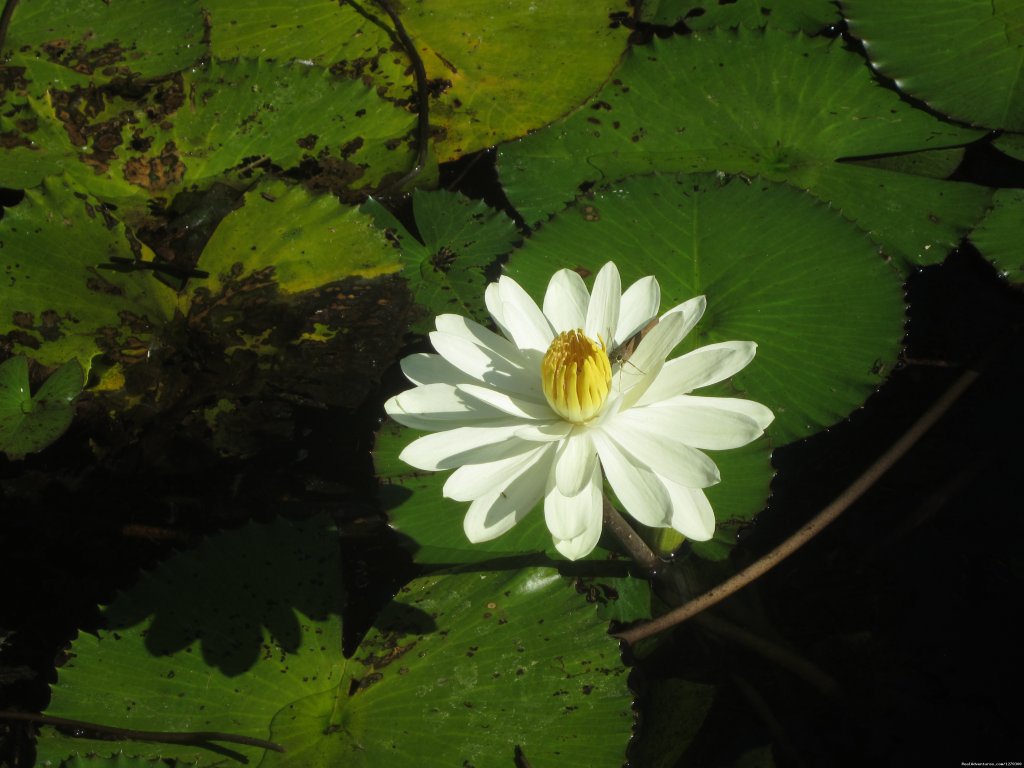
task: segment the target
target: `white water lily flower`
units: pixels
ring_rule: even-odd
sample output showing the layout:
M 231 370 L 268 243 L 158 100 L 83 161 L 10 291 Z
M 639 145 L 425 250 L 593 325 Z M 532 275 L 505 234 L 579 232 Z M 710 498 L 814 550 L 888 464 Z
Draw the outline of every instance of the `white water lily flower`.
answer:
M 745 367 L 755 355 L 755 342 L 733 341 L 708 345 L 666 362 L 666 357 L 699 320 L 705 309 L 704 296 L 688 300 L 658 317 L 661 290 L 655 277 L 644 277 L 622 292 L 618 269 L 610 262 L 599 271 L 591 294 L 578 274 L 564 268 L 550 279 L 541 309 L 512 278 L 502 277 L 486 289 L 485 303 L 502 336 L 461 315 L 440 315 L 430 339 L 438 354 L 415 354 L 402 360 L 403 372 L 417 386 L 387 401 L 384 408 L 398 423 L 433 432 L 408 444 L 399 458 L 421 471 L 454 470 L 443 487 L 445 497 L 471 503 L 463 527 L 470 542 L 488 541 L 508 531 L 543 498 L 545 519 L 557 549 L 568 559 L 579 559 L 594 550 L 602 529 L 603 480 L 605 476 L 626 511 L 646 527 L 670 527 L 695 541 L 710 539 L 716 519 L 702 489 L 720 482 L 719 469 L 701 449 L 719 450 L 743 446 L 760 436 L 775 417 L 767 407 L 745 399 L 691 396 L 691 390 L 723 380 Z M 656 320 L 627 361 L 614 352 Z

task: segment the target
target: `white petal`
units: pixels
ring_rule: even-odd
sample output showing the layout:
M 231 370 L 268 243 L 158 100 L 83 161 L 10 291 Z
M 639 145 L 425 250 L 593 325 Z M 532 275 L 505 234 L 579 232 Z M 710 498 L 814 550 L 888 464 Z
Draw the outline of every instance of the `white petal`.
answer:
M 554 420 L 557 416 L 546 401 L 539 403 L 525 398 L 513 396 L 493 388 L 472 384 L 461 384 L 457 386 L 458 391 L 496 409 L 509 415 L 523 419 L 536 420 Z
M 628 513 L 640 522 L 650 527 L 667 527 L 671 514 L 671 502 L 664 485 L 658 477 L 647 468 L 639 465 L 623 452 L 619 446 L 600 431 L 595 430 L 593 436 L 604 472 L 619 501 Z
M 454 366 L 438 354 L 416 353 L 403 358 L 400 364 L 403 372 L 410 381 L 418 385 L 423 385 L 443 383 L 452 385 L 472 381 L 471 377 Z
M 630 422 L 651 432 L 667 435 L 674 435 L 676 439 L 692 447 L 711 450 L 722 450 L 736 448 L 746 445 L 759 437 L 765 431 L 758 420 L 737 409 L 727 407 L 715 407 L 720 398 L 701 398 L 690 396 L 681 396 L 649 406 L 633 408 L 626 415 Z M 767 409 L 755 403 L 756 408 L 772 413 Z M 735 400 L 740 403 L 750 403 L 750 401 Z
M 667 316 L 674 314 L 678 314 L 682 316 L 684 320 L 682 332 L 680 339 L 690 332 L 703 315 L 706 308 L 706 296 L 699 296 L 675 306 L 667 312 L 660 318 L 663 322 Z
M 513 279 L 503 276 L 498 283 L 499 296 L 502 303 L 503 320 L 513 342 L 522 350 L 531 349 L 546 353 L 554 336 L 549 322 L 531 297 Z
M 608 262 L 597 274 L 589 304 L 584 328 L 586 335 L 592 339 L 601 339 L 610 347 L 614 340 L 614 333 L 618 325 L 619 309 L 621 297 L 621 283 L 619 273 L 614 263 Z
M 754 357 L 757 344 L 749 341 L 728 341 L 701 347 L 667 362 L 638 404 L 644 404 L 689 392 L 697 388 L 715 383 L 726 379 L 745 367 Z
M 492 282 L 485 288 L 485 304 L 495 324 L 501 331 L 507 339 L 512 339 L 512 335 L 508 330 L 507 326 L 504 321 L 504 309 L 500 295 L 499 287 L 497 282 Z
M 599 517 L 595 523 L 587 527 L 581 535 L 571 540 L 554 539 L 554 546 L 563 556 L 570 560 L 577 560 L 587 556 L 593 551 L 599 541 L 602 529 L 602 521 Z
M 555 540 L 574 540 L 584 535 L 589 528 L 597 527 L 599 537 L 602 521 L 602 499 L 600 466 L 595 463 L 582 488 L 577 494 L 569 496 L 561 493 L 553 479 L 549 477 L 545 495 L 544 512 L 547 525 Z
M 756 423 L 762 431 L 774 421 L 774 414 L 770 409 L 758 402 L 741 398 L 715 397 L 710 397 L 694 395 L 679 395 L 648 406 L 658 408 L 665 406 L 673 407 L 678 406 L 718 409 L 745 416 Z
M 513 434 L 521 427 L 521 421 L 514 419 L 508 419 L 485 426 L 466 426 L 426 435 L 415 440 L 403 449 L 399 457 L 403 461 L 418 469 L 432 471 L 455 468 L 467 463 L 482 463 L 514 454 L 522 450 L 521 442 Z
M 389 399 L 385 404 L 385 411 L 398 423 L 417 429 L 434 431 L 468 425 L 485 420 L 499 420 L 505 418 L 506 414 L 459 393 L 455 388 L 447 384 L 430 384 L 408 390 Z
M 526 471 L 530 471 L 537 464 L 547 458 L 553 449 L 548 446 L 524 443 L 522 452 L 496 461 L 479 464 L 465 464 L 454 471 L 445 482 L 442 495 L 457 501 L 471 501 L 492 493 L 497 488 L 503 488 Z
M 774 421 L 775 415 L 771 410 L 762 404 L 755 401 L 739 398 L 713 397 L 707 397 L 691 395 L 682 395 L 664 402 L 668 404 L 682 403 L 687 404 L 699 404 L 704 407 L 711 407 L 729 411 L 746 416 L 756 422 L 763 431 Z
M 645 466 L 658 475 L 690 488 L 701 488 L 716 484 L 721 479 L 718 470 L 711 458 L 680 441 L 686 437 L 673 431 L 671 425 L 637 416 L 637 410 L 622 411 L 612 422 L 602 428 L 631 458 L 634 463 Z
M 543 311 L 553 327 L 555 333 L 584 328 L 587 309 L 590 299 L 590 295 L 582 278 L 574 270 L 562 269 L 555 273 L 549 283 L 544 299 Z
M 431 342 L 436 350 L 451 364 L 469 376 L 492 387 L 529 396 L 536 396 L 540 386 L 540 376 L 536 371 L 528 370 L 515 364 L 496 352 L 459 336 L 435 331 L 429 334 Z
M 660 286 L 654 277 L 649 276 L 640 279 L 631 285 L 622 295 L 619 320 L 614 335 L 614 343 L 619 346 L 645 327 L 651 319 L 657 316 L 660 305 Z
M 543 458 L 529 470 L 514 478 L 509 484 L 473 501 L 464 519 L 464 530 L 468 539 L 472 542 L 477 543 L 494 539 L 510 529 L 537 505 L 544 493 L 548 467 Z
M 560 441 L 565 438 L 572 432 L 574 425 L 559 418 L 555 421 L 544 423 L 533 423 L 525 424 L 514 433 L 516 437 L 524 440 L 536 442 L 553 442 Z
M 506 339 L 472 320 L 459 315 L 451 314 L 442 314 L 435 319 L 435 324 L 437 331 L 461 337 L 494 352 L 508 360 L 514 365 L 521 367 L 525 366 L 526 362 L 520 349 Z
M 590 480 L 597 460 L 596 449 L 587 429 L 579 429 L 570 434 L 559 446 L 555 459 L 553 469 L 554 477 L 559 493 L 565 496 L 576 496 Z M 570 538 L 576 534 L 559 536 L 561 538 Z
M 711 506 L 702 490 L 689 488 L 667 481 L 665 485 L 669 493 L 672 504 L 671 527 L 688 538 L 697 541 L 705 541 L 711 538 L 715 529 L 715 517 Z

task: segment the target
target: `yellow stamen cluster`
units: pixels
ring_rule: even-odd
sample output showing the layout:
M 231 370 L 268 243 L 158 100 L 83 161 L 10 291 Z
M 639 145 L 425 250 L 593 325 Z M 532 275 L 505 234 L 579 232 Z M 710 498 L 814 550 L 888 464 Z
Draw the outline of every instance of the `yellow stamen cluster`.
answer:
M 612 376 L 611 365 L 603 343 L 599 344 L 586 336 L 581 329 L 561 333 L 552 342 L 542 361 L 541 368 L 542 385 L 547 401 L 555 412 L 571 423 L 585 423 L 599 413 L 610 391 Z

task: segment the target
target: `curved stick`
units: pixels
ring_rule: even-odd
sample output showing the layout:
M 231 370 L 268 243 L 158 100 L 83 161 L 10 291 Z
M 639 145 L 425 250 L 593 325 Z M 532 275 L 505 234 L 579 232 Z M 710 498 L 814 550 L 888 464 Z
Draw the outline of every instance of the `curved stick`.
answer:
M 931 407 L 880 457 L 833 501 L 792 536 L 749 566 L 724 582 L 685 604 L 651 621 L 614 634 L 620 639 L 632 644 L 683 622 L 722 600 L 758 578 L 795 552 L 835 520 L 888 471 L 952 405 L 980 375 L 977 371 L 969 370 L 963 373 Z

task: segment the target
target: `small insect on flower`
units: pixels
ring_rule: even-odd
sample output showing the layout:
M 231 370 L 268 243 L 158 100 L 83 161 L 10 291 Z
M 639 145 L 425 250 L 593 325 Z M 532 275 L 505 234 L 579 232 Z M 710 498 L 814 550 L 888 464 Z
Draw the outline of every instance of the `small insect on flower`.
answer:
M 506 276 L 486 287 L 485 303 L 500 334 L 458 315 L 440 315 L 430 339 L 438 354 L 417 354 L 402 360 L 403 372 L 417 386 L 386 401 L 386 412 L 405 426 L 432 432 L 411 442 L 399 455 L 403 461 L 423 471 L 454 470 L 442 488 L 445 497 L 470 504 L 462 527 L 471 542 L 489 541 L 509 530 L 541 501 L 555 548 L 567 558 L 578 559 L 593 551 L 601 534 L 605 478 L 627 513 L 648 527 L 670 527 L 694 540 L 707 540 L 714 533 L 715 517 L 703 489 L 720 482 L 719 470 L 702 449 L 721 450 L 743 446 L 760 436 L 775 417 L 767 407 L 745 399 L 693 396 L 691 391 L 726 379 L 745 367 L 756 355 L 753 341 L 728 341 L 701 347 L 673 360 L 667 357 L 701 318 L 707 302 L 699 296 L 660 314 L 660 287 L 654 277 L 644 277 L 622 291 L 618 269 L 610 262 L 598 272 L 591 292 L 576 271 L 561 269 L 550 279 L 541 309 L 517 282 Z
M 613 365 L 621 366 L 629 361 L 630 358 L 642 340 L 657 324 L 659 319 L 656 317 L 650 320 L 642 329 L 610 352 L 609 357 Z

